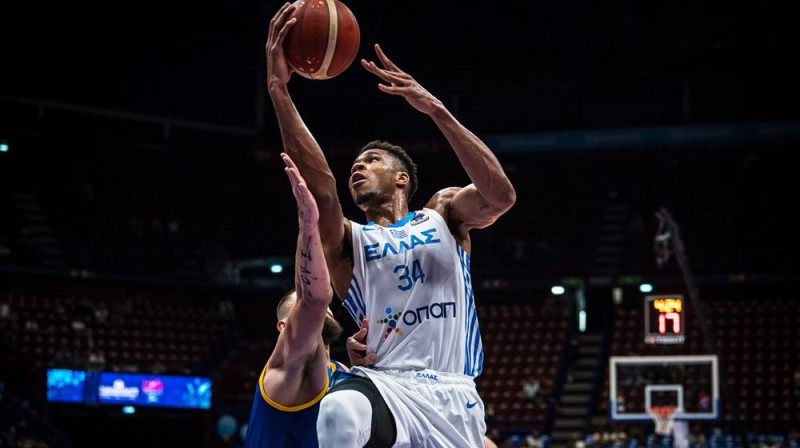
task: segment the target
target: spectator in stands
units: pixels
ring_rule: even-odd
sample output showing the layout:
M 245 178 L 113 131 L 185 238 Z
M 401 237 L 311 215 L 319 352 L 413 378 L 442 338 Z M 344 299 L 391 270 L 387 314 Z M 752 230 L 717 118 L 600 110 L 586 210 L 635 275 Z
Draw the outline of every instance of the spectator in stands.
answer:
M 0 319 L 5 319 L 10 318 L 11 314 L 10 304 L 5 301 L 3 301 L 0 305 Z
M 91 349 L 88 354 L 87 365 L 87 369 L 92 370 L 98 371 L 104 369 L 106 365 L 106 361 L 105 356 L 102 350 Z
M 540 383 L 535 377 L 531 376 L 526 380 L 523 381 L 522 395 L 525 400 L 531 401 L 535 399 L 541 387 Z
M 702 448 L 706 446 L 706 437 L 702 429 L 699 425 L 694 425 L 691 430 L 689 438 L 689 444 L 690 448 Z
M 576 432 L 575 432 L 570 435 L 570 437 L 569 442 L 567 446 L 570 448 L 586 448 L 586 444 L 582 438 L 580 433 Z
M 788 433 L 787 437 L 787 441 L 790 447 L 793 448 L 797 447 L 800 443 L 800 429 L 794 428 Z
M 159 361 L 161 360 L 155 360 L 151 366 L 151 370 L 153 373 L 160 374 L 166 373 L 167 369 L 163 362 Z
M 585 435 L 584 439 L 585 445 L 588 448 L 595 448 L 599 447 L 599 444 L 596 438 L 598 434 L 596 431 L 588 431 Z
M 624 444 L 629 438 L 626 428 L 622 425 L 617 425 L 612 429 L 611 436 L 611 441 L 615 446 L 619 446 Z
M 637 444 L 634 446 L 641 446 L 644 444 L 645 436 L 643 427 L 638 425 L 634 425 L 626 428 L 629 439 L 631 442 L 631 444 Z
M 95 321 L 98 325 L 103 326 L 106 324 L 108 318 L 109 312 L 108 308 L 105 303 L 101 301 L 101 302 L 96 305 L 94 309 L 94 315 Z
M 698 408 L 702 411 L 706 412 L 710 410 L 711 406 L 711 399 L 707 392 L 703 391 L 700 395 L 698 401 Z
M 765 438 L 764 442 L 760 445 L 764 448 L 777 448 L 781 447 L 782 437 L 778 436 L 770 435 L 766 437 Z
M 617 411 L 618 413 L 625 412 L 626 407 L 625 406 L 625 398 L 622 394 L 618 395 L 616 399 L 616 403 Z
M 491 430 L 495 428 L 496 423 L 497 419 L 494 408 L 492 404 L 487 404 L 485 412 L 485 421 L 488 434 Z M 492 439 L 495 440 L 500 440 L 498 439 Z
M 219 306 L 218 313 L 221 318 L 226 319 L 233 319 L 235 316 L 235 309 L 233 304 L 231 300 L 226 297 L 219 301 Z
M 26 320 L 25 325 L 25 330 L 28 332 L 36 332 L 39 328 L 38 322 L 34 319 L 30 319 Z
M 523 447 L 526 448 L 545 448 L 545 441 L 544 437 L 540 434 L 540 430 L 538 428 L 534 428 L 530 434 L 525 437 Z
M 72 331 L 73 337 L 73 346 L 76 350 L 76 352 L 80 352 L 84 347 L 84 342 L 86 338 L 86 333 L 87 327 L 85 322 L 78 319 L 74 319 L 71 324 Z
M 624 381 L 626 386 L 630 386 L 637 387 L 645 384 L 648 381 L 644 377 L 640 367 L 637 367 L 634 373 L 626 378 Z
M 180 227 L 178 223 L 175 219 L 170 219 L 167 224 L 167 229 L 169 233 L 173 235 L 177 235 L 180 231 Z
M 11 423 L 5 433 L 1 433 L 5 438 L 8 444 L 8 446 L 13 447 L 17 446 L 17 429 L 15 425 Z

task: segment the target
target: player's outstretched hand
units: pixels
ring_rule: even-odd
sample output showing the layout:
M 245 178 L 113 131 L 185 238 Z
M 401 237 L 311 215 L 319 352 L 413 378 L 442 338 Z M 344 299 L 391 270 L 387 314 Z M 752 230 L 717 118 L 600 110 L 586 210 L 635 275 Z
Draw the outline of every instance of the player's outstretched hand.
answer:
M 319 213 L 316 201 L 307 186 L 305 181 L 292 160 L 285 152 L 280 154 L 286 166 L 285 170 L 292 186 L 292 191 L 297 203 L 299 219 L 301 224 L 307 228 L 316 228 L 319 217 Z
M 296 6 L 287 2 L 283 5 L 272 19 L 270 25 L 268 39 L 266 44 L 267 66 L 267 85 L 277 84 L 286 85 L 291 77 L 291 70 L 288 65 L 284 52 L 284 40 L 289 30 L 296 22 L 295 18 L 290 19 L 291 14 L 295 11 Z
M 401 96 L 407 100 L 409 104 L 419 111 L 429 115 L 441 104 L 439 100 L 432 95 L 407 73 L 402 70 L 387 57 L 378 44 L 375 44 L 374 48 L 383 68 L 378 67 L 374 62 L 361 59 L 362 66 L 369 72 L 383 80 L 386 84 L 378 83 L 378 89 L 389 94 Z
M 375 353 L 367 353 L 366 339 L 368 332 L 368 328 L 369 322 L 367 318 L 363 318 L 361 329 L 353 335 L 347 338 L 346 345 L 347 351 L 351 366 L 368 366 L 373 364 L 377 356 Z

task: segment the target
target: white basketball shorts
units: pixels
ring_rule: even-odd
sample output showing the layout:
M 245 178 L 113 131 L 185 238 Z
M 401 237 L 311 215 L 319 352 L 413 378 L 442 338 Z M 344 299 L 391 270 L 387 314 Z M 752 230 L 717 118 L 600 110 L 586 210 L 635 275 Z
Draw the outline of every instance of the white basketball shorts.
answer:
M 397 429 L 397 438 L 393 448 L 483 448 L 486 429 L 484 418 L 484 405 L 477 392 L 473 377 L 461 374 L 443 373 L 431 370 L 411 371 L 375 370 L 367 368 L 353 367 L 349 373 L 367 377 L 373 381 L 394 416 Z

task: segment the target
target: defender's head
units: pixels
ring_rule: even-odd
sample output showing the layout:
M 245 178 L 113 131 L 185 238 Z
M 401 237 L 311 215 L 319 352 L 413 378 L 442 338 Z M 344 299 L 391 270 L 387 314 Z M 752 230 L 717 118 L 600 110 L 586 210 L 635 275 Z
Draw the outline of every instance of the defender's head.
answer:
M 400 147 L 384 141 L 375 140 L 366 144 L 360 151 L 352 166 L 349 185 L 350 191 L 356 204 L 363 209 L 367 204 L 376 199 L 381 201 L 390 199 L 398 191 L 403 192 L 409 201 L 417 189 L 418 182 L 417 175 L 417 167 L 408 154 Z
M 294 307 L 297 303 L 297 297 L 296 290 L 292 289 L 282 297 L 277 306 L 277 328 L 280 333 L 285 329 L 288 317 Z M 328 345 L 337 340 L 343 331 L 343 327 L 335 319 L 332 311 L 328 308 L 322 330 L 322 336 L 324 344 Z

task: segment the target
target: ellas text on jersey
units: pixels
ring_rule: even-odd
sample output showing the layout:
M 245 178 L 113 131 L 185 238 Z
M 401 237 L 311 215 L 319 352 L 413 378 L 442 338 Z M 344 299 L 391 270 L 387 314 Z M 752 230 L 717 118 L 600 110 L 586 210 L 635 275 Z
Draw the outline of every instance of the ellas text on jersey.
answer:
M 419 246 L 441 243 L 441 239 L 437 238 L 435 228 L 431 228 L 420 232 L 420 236 L 412 234 L 408 240 L 403 239 L 395 243 L 389 241 L 382 243 L 376 243 L 363 246 L 366 261 L 369 262 L 389 256 L 398 255 L 404 252 L 413 250 Z

